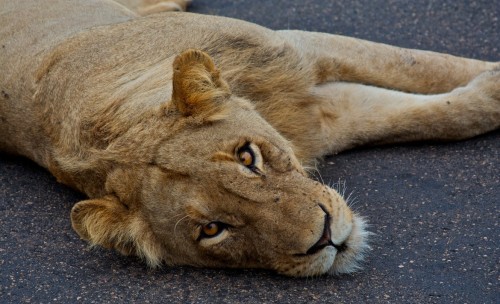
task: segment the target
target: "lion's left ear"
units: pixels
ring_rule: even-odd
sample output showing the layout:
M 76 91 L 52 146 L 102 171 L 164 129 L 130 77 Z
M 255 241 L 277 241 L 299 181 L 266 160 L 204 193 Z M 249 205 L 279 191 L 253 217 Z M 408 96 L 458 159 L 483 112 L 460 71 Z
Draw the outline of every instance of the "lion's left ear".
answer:
M 185 116 L 201 116 L 205 117 L 216 116 L 224 111 L 226 102 L 231 93 L 228 85 L 222 78 L 213 61 L 209 55 L 201 51 L 192 49 L 184 52 L 177 56 L 173 64 L 173 86 L 172 101 L 176 108 Z
M 93 245 L 98 245 L 108 248 L 113 248 L 126 255 L 133 254 L 145 259 L 152 266 L 156 266 L 160 264 L 163 255 L 161 246 L 142 217 L 137 212 L 131 211 L 114 196 L 110 195 L 102 198 L 87 200 L 79 202 L 72 209 L 71 214 L 72 228 L 79 234 L 81 238 L 88 241 Z

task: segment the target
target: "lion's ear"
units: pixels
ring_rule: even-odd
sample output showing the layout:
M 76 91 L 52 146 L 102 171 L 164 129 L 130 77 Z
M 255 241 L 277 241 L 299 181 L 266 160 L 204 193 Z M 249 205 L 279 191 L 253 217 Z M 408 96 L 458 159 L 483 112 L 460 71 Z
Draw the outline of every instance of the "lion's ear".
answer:
M 226 102 L 231 93 L 228 85 L 222 78 L 213 61 L 208 54 L 198 50 L 186 50 L 175 58 L 173 65 L 173 84 L 172 101 L 176 108 L 185 116 L 195 116 L 202 115 L 203 117 L 216 116 L 224 111 Z
M 126 255 L 133 254 L 146 259 L 149 265 L 156 266 L 161 263 L 162 253 L 162 248 L 155 238 L 148 225 L 138 213 L 131 211 L 114 196 L 106 196 L 102 198 L 82 201 L 76 204 L 72 209 L 71 213 L 72 227 L 79 234 L 81 238 L 87 240 L 93 245 L 99 245 L 108 248 L 113 248 Z

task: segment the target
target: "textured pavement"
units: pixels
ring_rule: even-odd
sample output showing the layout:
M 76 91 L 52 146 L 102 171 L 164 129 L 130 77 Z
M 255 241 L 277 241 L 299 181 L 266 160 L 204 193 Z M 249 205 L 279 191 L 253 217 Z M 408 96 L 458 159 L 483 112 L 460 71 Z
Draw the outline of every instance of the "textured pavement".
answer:
M 0 154 L 0 303 L 170 303 L 500 303 L 499 267 L 500 263 L 499 211 L 500 195 L 500 130 L 463 142 L 441 144 L 427 143 L 360 149 L 327 158 L 319 167 L 322 180 L 332 183 L 345 182 L 348 193 L 352 191 L 356 201 L 354 209 L 367 217 L 375 236 L 372 242 L 372 250 L 362 271 L 353 275 L 299 279 L 283 277 L 266 271 L 248 270 L 219 270 L 184 268 L 149 269 L 135 258 L 122 257 L 111 251 L 88 248 L 71 229 L 69 215 L 72 205 L 85 197 L 59 184 L 45 170 L 28 160 Z M 406 47 L 428 49 L 481 59 L 500 60 L 500 7 L 496 1 L 394 1 L 371 0 L 361 1 L 303 1 L 295 0 L 265 1 L 195 0 L 190 11 L 240 18 L 276 29 L 291 28 L 343 34 Z

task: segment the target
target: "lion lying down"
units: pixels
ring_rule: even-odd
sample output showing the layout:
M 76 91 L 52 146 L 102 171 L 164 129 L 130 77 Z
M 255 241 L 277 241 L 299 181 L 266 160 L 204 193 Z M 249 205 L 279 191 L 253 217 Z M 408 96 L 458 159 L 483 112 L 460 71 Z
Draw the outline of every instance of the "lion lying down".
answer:
M 356 270 L 368 248 L 365 224 L 360 216 L 352 212 L 338 192 L 309 178 L 303 166 L 322 156 L 365 144 L 376 144 L 423 140 L 459 140 L 497 129 L 500 125 L 500 73 L 498 64 L 415 50 L 408 50 L 335 35 L 297 31 L 272 31 L 256 25 L 232 19 L 183 13 L 160 14 L 141 17 L 113 1 L 99 0 L 0 0 L 0 91 L 0 149 L 27 156 L 48 169 L 59 181 L 87 194 L 89 199 L 75 204 L 71 214 L 73 227 L 81 237 L 91 243 L 142 257 L 150 264 L 189 265 L 204 267 L 268 268 L 290 276 L 309 276 L 327 273 L 347 273 Z

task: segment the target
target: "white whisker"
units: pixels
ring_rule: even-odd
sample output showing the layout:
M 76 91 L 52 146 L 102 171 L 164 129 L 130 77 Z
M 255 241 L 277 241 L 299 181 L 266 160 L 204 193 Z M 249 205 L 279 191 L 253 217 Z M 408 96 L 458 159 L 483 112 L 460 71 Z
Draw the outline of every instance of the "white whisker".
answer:
M 189 215 L 187 215 L 183 217 L 177 221 L 174 227 L 174 235 L 176 235 L 176 230 L 179 223 L 185 219 L 189 217 Z

